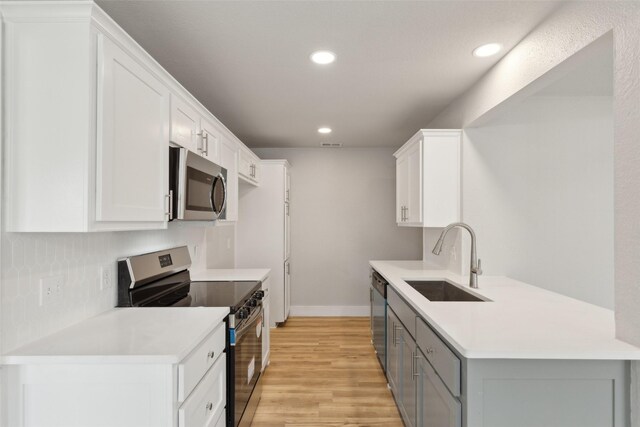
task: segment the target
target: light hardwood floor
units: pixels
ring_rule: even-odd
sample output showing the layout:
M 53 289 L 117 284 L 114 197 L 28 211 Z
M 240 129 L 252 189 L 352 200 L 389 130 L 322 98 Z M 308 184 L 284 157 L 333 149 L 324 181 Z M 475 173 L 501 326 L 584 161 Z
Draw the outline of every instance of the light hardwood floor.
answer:
M 371 426 L 402 427 L 402 422 L 383 373 L 378 363 L 370 340 L 369 319 L 349 317 L 323 317 L 319 318 L 290 318 L 285 325 L 271 331 L 271 362 L 263 378 L 263 394 L 253 421 L 252 427 Z

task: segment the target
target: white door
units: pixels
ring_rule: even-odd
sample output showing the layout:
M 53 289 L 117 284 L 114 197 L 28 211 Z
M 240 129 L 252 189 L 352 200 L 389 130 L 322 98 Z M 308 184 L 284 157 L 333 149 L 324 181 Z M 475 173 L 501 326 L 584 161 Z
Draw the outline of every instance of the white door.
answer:
M 200 117 L 196 110 L 177 96 L 171 96 L 171 141 L 198 154 L 202 154 L 202 149 L 201 140 L 198 138 Z
M 422 146 L 422 140 L 410 148 L 406 154 L 407 158 L 407 208 L 405 211 L 405 222 L 410 223 L 422 223 L 422 173 L 421 168 Z
M 166 220 L 166 196 L 168 192 L 168 153 L 170 110 L 170 97 L 168 89 L 149 72 L 108 38 L 100 35 L 98 49 L 98 95 L 96 173 L 96 221 L 138 221 L 161 222 Z
M 231 141 L 225 138 L 223 138 L 220 145 L 220 165 L 226 169 L 227 169 L 227 194 L 226 221 L 237 221 L 238 217 L 238 177 L 237 168 L 238 162 L 238 155 L 237 146 Z
M 217 126 L 210 122 L 202 118 L 199 138 L 201 139 L 200 146 L 202 151 L 201 152 L 205 157 L 216 164 L 220 164 L 220 155 L 221 133 Z

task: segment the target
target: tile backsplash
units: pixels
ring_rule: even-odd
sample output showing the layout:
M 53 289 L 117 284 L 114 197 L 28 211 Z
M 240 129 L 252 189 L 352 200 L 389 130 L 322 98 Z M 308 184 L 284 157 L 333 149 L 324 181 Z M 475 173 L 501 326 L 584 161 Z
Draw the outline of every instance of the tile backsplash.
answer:
M 7 352 L 34 340 L 107 310 L 115 306 L 117 291 L 116 260 L 121 257 L 188 244 L 194 269 L 206 267 L 206 228 L 200 224 L 172 223 L 167 230 L 96 233 L 2 233 L 0 242 L 2 246 L 0 315 L 1 319 L 1 351 Z M 56 278 L 62 282 L 61 291 L 45 305 L 40 305 L 40 288 L 42 278 Z M 101 275 L 104 270 L 110 275 L 111 287 L 101 289 Z M 217 245 L 210 237 L 209 242 L 214 252 L 222 249 L 222 245 Z

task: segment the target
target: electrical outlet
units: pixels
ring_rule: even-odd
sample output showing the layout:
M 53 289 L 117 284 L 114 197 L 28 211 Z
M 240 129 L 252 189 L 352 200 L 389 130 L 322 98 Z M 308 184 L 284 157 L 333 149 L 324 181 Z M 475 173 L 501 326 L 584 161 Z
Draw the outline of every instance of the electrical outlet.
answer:
M 113 285 L 113 280 L 111 268 L 107 266 L 102 266 L 100 269 L 100 290 L 105 290 L 110 289 Z
M 39 305 L 42 306 L 53 304 L 55 302 L 59 299 L 62 293 L 63 289 L 64 279 L 62 275 L 58 275 L 56 276 L 44 277 L 40 279 L 40 294 Z

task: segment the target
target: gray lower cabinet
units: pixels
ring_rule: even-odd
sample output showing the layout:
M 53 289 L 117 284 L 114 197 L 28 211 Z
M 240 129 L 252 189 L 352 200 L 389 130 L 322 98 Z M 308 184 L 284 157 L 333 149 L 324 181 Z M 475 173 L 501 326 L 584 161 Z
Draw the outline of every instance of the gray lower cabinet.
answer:
M 387 287 L 387 378 L 405 425 L 411 427 L 624 427 L 630 426 L 629 407 L 630 393 L 629 378 L 630 362 L 617 360 L 474 359 L 467 359 L 457 352 L 391 288 Z
M 462 409 L 461 404 L 456 398 L 451 395 L 422 352 L 419 349 L 416 363 L 417 375 L 417 388 L 416 427 L 460 427 L 462 420 Z
M 388 308 L 387 313 L 388 334 L 387 347 L 388 360 L 387 358 L 387 377 L 397 405 L 406 427 L 415 427 L 416 405 L 416 387 L 414 358 L 416 349 L 415 342 L 404 326 L 392 310 Z
M 386 372 L 389 385 L 394 397 L 399 395 L 399 388 L 401 373 L 401 362 L 399 340 L 397 334 L 403 330 L 399 321 L 391 309 L 387 309 L 387 339 L 386 343 L 387 363 L 387 370 Z

